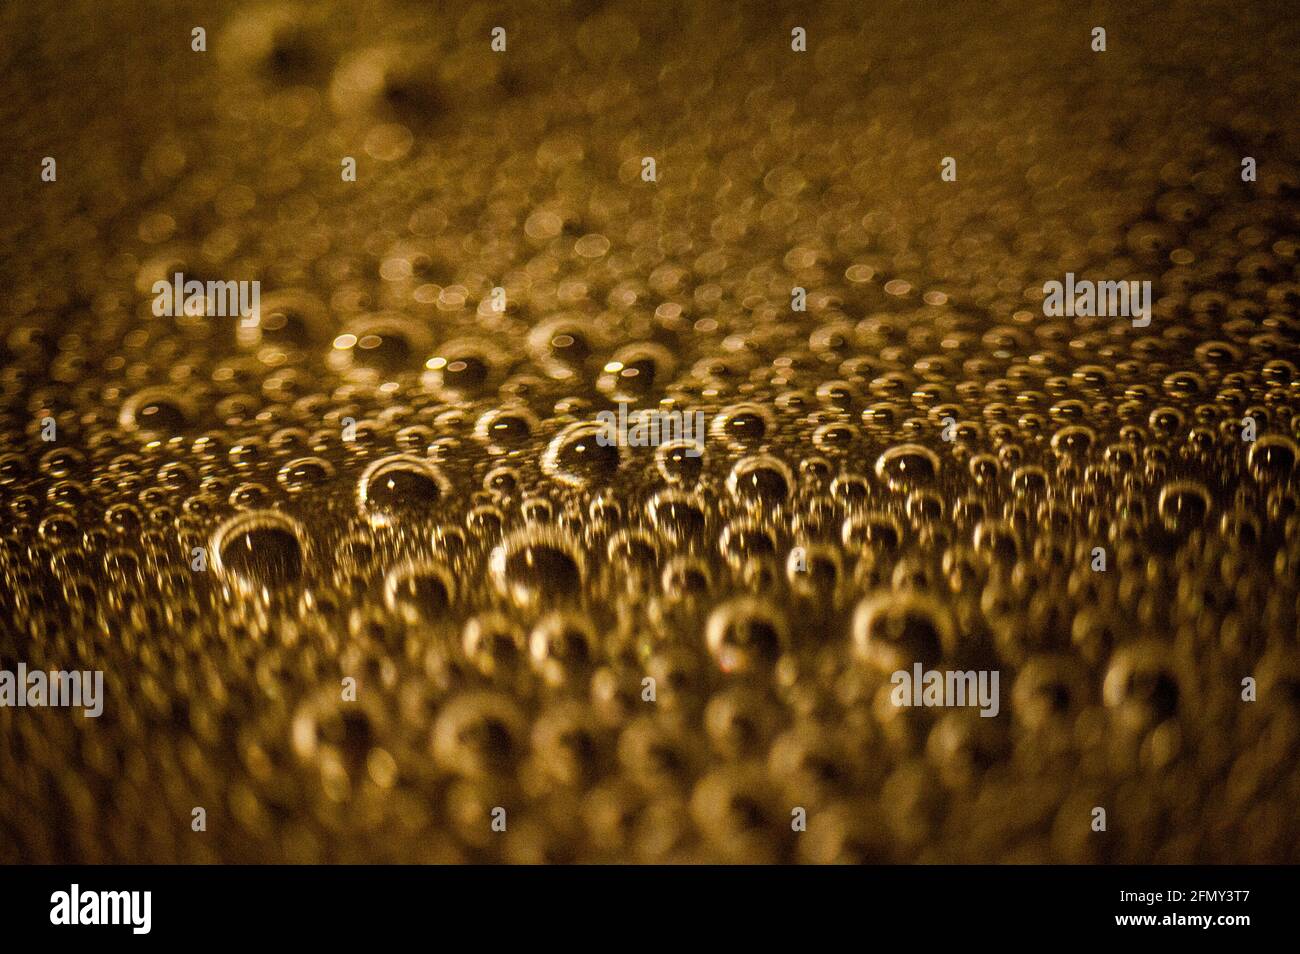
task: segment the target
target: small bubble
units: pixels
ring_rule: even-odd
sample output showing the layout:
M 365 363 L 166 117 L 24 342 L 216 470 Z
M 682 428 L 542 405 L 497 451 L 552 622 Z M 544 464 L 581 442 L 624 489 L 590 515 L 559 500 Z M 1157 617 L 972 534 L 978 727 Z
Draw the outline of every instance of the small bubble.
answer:
M 734 466 L 727 480 L 728 491 L 739 501 L 762 507 L 771 507 L 784 502 L 791 493 L 794 483 L 789 467 L 779 460 L 769 456 L 757 456 L 743 459 Z
M 440 621 L 448 611 L 454 599 L 455 585 L 449 571 L 441 565 L 426 561 L 415 561 L 400 564 L 390 569 L 384 578 L 383 595 L 385 606 L 391 611 L 412 622 L 427 622 Z
M 1247 457 L 1250 473 L 1262 484 L 1288 481 L 1295 471 L 1297 462 L 1300 457 L 1295 441 L 1283 435 L 1273 434 L 1262 435 L 1250 446 Z
M 526 529 L 509 536 L 492 551 L 489 560 L 490 575 L 498 591 L 521 607 L 530 607 L 558 601 L 564 602 L 577 600 L 584 577 L 583 561 L 578 549 L 568 537 L 556 531 L 543 529 Z
M 568 485 L 579 486 L 610 483 L 620 468 L 620 449 L 612 443 L 601 444 L 597 436 L 601 434 L 601 426 L 591 422 L 580 422 L 568 426 L 551 441 L 542 459 L 543 471 Z
M 136 393 L 123 404 L 120 414 L 120 423 L 124 429 L 152 437 L 169 437 L 182 434 L 191 426 L 193 416 L 188 400 L 166 388 L 146 388 Z
M 1156 507 L 1165 526 L 1170 532 L 1183 533 L 1199 528 L 1205 524 L 1211 511 L 1211 496 L 1204 486 L 1194 481 L 1182 480 L 1169 483 L 1160 490 Z
M 774 665 L 788 646 L 789 637 L 784 618 L 774 605 L 760 599 L 749 597 L 739 597 L 719 605 L 708 617 L 705 634 L 706 645 L 718 666 L 724 673 L 747 673 L 761 667 Z
M 917 489 L 923 489 L 934 483 L 940 471 L 940 460 L 936 454 L 923 446 L 915 444 L 903 444 L 889 448 L 878 457 L 875 466 L 875 474 L 893 490 L 902 493 Z
M 436 467 L 422 459 L 411 455 L 394 455 L 374 462 L 362 473 L 357 486 L 357 505 L 373 526 L 383 526 L 427 514 L 443 500 L 450 488 L 446 479 Z
M 296 520 L 274 511 L 257 510 L 238 515 L 225 522 L 212 535 L 210 547 L 213 569 L 245 588 L 260 590 L 276 590 L 299 583 L 304 573 L 306 558 L 305 550 L 306 532 Z
M 326 460 L 319 457 L 300 457 L 290 461 L 281 467 L 277 473 L 277 481 L 282 488 L 290 493 L 299 493 L 326 484 L 334 475 L 334 467 Z

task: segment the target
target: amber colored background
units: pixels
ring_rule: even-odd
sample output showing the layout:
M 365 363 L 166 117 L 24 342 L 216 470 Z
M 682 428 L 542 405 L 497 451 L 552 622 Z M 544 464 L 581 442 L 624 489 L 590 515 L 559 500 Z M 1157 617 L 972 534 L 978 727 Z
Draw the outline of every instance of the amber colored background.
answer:
M 1300 860 L 1297 448 L 1298 79 L 1295 9 L 1284 3 L 657 3 L 113 3 L 7 4 L 0 13 L 0 668 L 104 669 L 106 712 L 0 708 L 0 862 L 1270 862 Z M 699 472 L 665 449 L 598 450 L 580 424 L 620 402 L 706 412 L 711 429 Z M 1000 715 L 891 705 L 889 674 L 910 664 L 1000 672 Z M 1043 316 L 1042 284 L 1072 273 L 1153 282 L 1154 322 Z M 262 323 L 152 315 L 152 282 L 179 271 L 197 279 L 261 281 Z M 492 27 L 507 29 L 507 52 L 490 51 Z M 808 52 L 791 52 L 793 27 L 807 29 Z M 40 181 L 44 156 L 57 159 L 57 182 Z M 940 180 L 942 158 L 957 159 L 957 182 Z

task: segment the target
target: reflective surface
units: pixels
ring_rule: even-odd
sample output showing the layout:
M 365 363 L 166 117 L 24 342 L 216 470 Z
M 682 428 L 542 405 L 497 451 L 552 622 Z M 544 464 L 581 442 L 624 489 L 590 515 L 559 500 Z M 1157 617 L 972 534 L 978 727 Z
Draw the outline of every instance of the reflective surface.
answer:
M 915 861 L 1240 862 L 1300 860 L 1300 723 L 1297 309 L 1300 305 L 1297 24 L 1284 5 L 1179 5 L 1140 16 L 1122 5 L 821 4 L 815 14 L 684 3 L 389 3 L 102 5 L 6 10 L 3 263 L 0 309 L 0 669 L 104 670 L 105 711 L 0 707 L 0 860 L 7 862 Z M 1151 281 L 1152 318 L 1046 316 L 1043 285 L 1069 273 L 1101 281 Z M 897 705 L 893 674 L 914 667 L 999 673 L 999 710 Z M 595 415 L 619 407 L 705 413 L 703 456 L 685 442 L 603 447 Z M 154 285 L 180 273 L 193 281 L 260 281 L 259 318 L 156 313 Z

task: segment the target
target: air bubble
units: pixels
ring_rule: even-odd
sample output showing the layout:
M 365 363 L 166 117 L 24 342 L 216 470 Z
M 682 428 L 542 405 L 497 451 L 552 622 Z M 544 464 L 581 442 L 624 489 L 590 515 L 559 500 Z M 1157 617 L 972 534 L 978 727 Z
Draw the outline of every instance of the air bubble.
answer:
M 299 583 L 304 576 L 307 560 L 306 531 L 298 521 L 274 511 L 255 510 L 232 518 L 220 526 L 212 535 L 210 547 L 212 567 L 219 574 L 231 580 L 244 589 L 267 592 L 277 591 Z

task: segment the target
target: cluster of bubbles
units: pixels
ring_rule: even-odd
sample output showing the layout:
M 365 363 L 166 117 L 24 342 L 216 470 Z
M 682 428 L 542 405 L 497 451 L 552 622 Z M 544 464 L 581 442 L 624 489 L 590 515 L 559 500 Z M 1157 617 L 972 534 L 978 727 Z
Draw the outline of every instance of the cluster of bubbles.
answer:
M 1150 44 L 1196 70 L 1132 66 L 1133 86 L 1048 13 L 1025 15 L 1022 41 L 1056 53 L 1051 69 L 1009 61 L 990 18 L 905 4 L 884 22 L 844 3 L 808 17 L 809 53 L 791 53 L 787 27 L 742 12 L 581 1 L 512 15 L 505 54 L 489 50 L 492 4 L 450 15 L 396 0 L 378 5 L 278 4 L 232 11 L 210 26 L 210 61 L 185 48 L 136 63 L 125 80 L 90 53 L 72 62 L 113 89 L 171 88 L 177 105 L 161 128 L 106 155 L 150 108 L 139 94 L 67 148 L 56 190 L 31 194 L 32 224 L 0 234 L 15 267 L 0 321 L 0 668 L 104 669 L 105 714 L 0 708 L 0 861 L 1300 861 L 1300 514 L 1296 513 L 1300 427 L 1300 154 L 1295 136 L 1233 77 L 1296 85 L 1286 34 L 1253 33 L 1236 58 L 1206 54 L 1201 30 Z M 1066 272 L 1154 282 L 1154 320 L 1044 317 L 1038 287 Z M 263 282 L 259 320 L 152 316 L 148 289 L 172 274 Z M 1001 713 L 893 705 L 891 673 L 913 667 L 1000 672 Z M 704 454 L 680 440 L 639 448 L 598 442 L 595 413 L 619 406 L 706 414 Z M 1259 182 L 1240 181 L 1244 148 L 1260 153 Z M 958 182 L 939 180 L 941 156 L 958 155 Z M 341 156 L 358 159 L 357 182 L 340 179 Z M 656 157 L 659 182 L 643 181 L 641 157 Z

